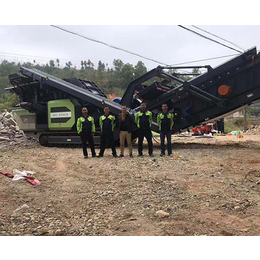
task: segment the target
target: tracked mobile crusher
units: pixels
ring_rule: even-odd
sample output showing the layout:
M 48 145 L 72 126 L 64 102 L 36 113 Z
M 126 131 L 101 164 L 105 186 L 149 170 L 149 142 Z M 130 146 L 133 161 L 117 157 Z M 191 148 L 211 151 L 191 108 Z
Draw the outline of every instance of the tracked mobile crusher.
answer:
M 49 143 L 80 143 L 80 139 L 76 132 L 76 120 L 81 114 L 81 106 L 88 106 L 89 114 L 94 117 L 97 131 L 95 142 L 99 140 L 99 133 L 98 118 L 103 112 L 104 106 L 109 106 L 112 114 L 117 116 L 121 111 L 121 105 L 128 106 L 130 114 L 134 114 L 140 110 L 140 99 L 147 103 L 147 109 L 153 113 L 152 131 L 158 132 L 158 126 L 156 122 L 156 117 L 163 103 L 168 104 L 169 110 L 175 113 L 174 133 L 223 117 L 249 105 L 260 98 L 260 56 L 254 47 L 233 59 L 215 68 L 208 66 L 201 66 L 207 68 L 207 72 L 189 81 L 183 81 L 176 74 L 171 75 L 164 70 L 172 68 L 185 68 L 183 67 L 163 67 L 159 66 L 140 77 L 130 82 L 120 102 L 116 103 L 108 99 L 104 93 L 92 82 L 75 79 L 63 80 L 35 69 L 28 69 L 23 67 L 19 70 L 22 75 L 15 74 L 8 76 L 13 87 L 8 89 L 20 96 L 20 108 L 14 110 L 14 114 L 22 129 L 38 138 L 41 144 L 45 145 Z M 115 133 L 115 139 L 118 140 L 118 128 Z M 136 137 L 136 131 L 132 137 Z

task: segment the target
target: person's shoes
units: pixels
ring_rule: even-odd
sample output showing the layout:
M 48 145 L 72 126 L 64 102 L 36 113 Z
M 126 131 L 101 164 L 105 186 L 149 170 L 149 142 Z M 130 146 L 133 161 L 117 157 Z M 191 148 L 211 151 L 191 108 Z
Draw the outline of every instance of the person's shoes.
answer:
M 112 156 L 115 158 L 119 157 L 115 154 L 115 155 Z
M 104 156 L 99 154 L 97 157 L 100 158 Z
M 92 155 L 92 157 L 97 157 L 96 153 L 95 155 Z
M 154 155 L 153 154 L 149 154 L 150 157 L 154 157 Z
M 161 157 L 165 156 L 165 154 L 161 153 L 160 155 Z
M 84 156 L 84 159 L 87 159 L 88 157 L 89 156 Z
M 172 154 L 173 153 L 169 153 L 168 156 L 171 156 Z
M 123 153 L 122 155 L 121 153 L 119 157 L 124 157 Z
M 142 157 L 144 155 L 142 154 L 138 154 L 139 157 Z
M 132 154 L 128 155 L 132 158 L 133 158 L 133 155 Z

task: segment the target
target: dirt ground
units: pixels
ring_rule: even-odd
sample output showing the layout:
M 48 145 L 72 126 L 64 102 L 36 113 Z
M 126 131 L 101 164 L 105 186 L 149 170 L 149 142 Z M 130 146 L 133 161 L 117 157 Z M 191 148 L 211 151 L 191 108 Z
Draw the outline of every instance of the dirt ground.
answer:
M 221 136 L 210 138 L 182 137 L 173 137 L 173 154 L 181 157 L 177 158 L 171 156 L 159 157 L 160 151 L 159 146 L 155 144 L 154 159 L 147 156 L 147 146 L 144 151 L 145 156 L 141 158 L 137 157 L 137 146 L 134 145 L 134 158 L 129 158 L 127 149 L 125 158 L 113 158 L 110 149 L 106 150 L 104 158 L 93 158 L 83 159 L 82 150 L 78 148 L 42 147 L 38 145 L 31 148 L 17 147 L 7 150 L 2 150 L 0 156 L 0 171 L 11 172 L 15 169 L 36 171 L 35 177 L 42 182 L 40 186 L 34 186 L 25 180 L 14 181 L 0 174 L 0 235 L 63 235 L 110 236 L 119 235 L 128 236 L 197 236 L 201 235 L 216 236 L 236 235 L 240 236 L 255 235 L 260 235 L 260 136 L 247 136 L 241 139 L 234 136 Z M 159 217 L 156 213 L 159 209 L 169 213 L 168 217 Z M 29 208 L 13 212 L 23 204 L 27 204 Z

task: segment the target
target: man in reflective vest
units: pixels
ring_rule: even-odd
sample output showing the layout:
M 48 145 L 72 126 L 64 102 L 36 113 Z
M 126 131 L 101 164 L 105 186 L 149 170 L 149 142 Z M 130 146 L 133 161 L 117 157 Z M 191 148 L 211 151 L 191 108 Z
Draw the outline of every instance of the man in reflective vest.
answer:
M 96 157 L 93 138 L 95 131 L 95 129 L 94 118 L 88 115 L 88 110 L 85 106 L 84 108 L 83 106 L 82 111 L 83 116 L 77 119 L 77 131 L 81 138 L 84 157 L 84 158 L 88 158 L 87 148 L 87 144 L 86 143 L 88 142 L 90 146 L 92 154 L 92 157 Z
M 173 114 L 168 112 L 168 108 L 167 104 L 163 104 L 162 107 L 162 113 L 158 114 L 157 119 L 157 121 L 160 133 L 161 147 L 161 152 L 160 156 L 164 156 L 165 154 L 165 135 L 167 138 L 167 148 L 169 157 L 172 153 L 171 140 L 171 135 L 174 122 L 173 120 L 174 118 Z
M 144 137 L 146 138 L 148 143 L 149 155 L 153 157 L 153 151 L 152 134 L 151 130 L 152 118 L 152 114 L 151 112 L 146 110 L 146 105 L 147 104 L 143 103 L 140 105 L 141 111 L 137 112 L 135 116 L 135 123 L 137 124 L 138 128 L 138 150 L 139 156 L 143 156 L 143 152 L 142 154 L 143 148 L 143 143 Z
M 104 115 L 101 116 L 99 120 L 100 127 L 101 131 L 101 145 L 100 152 L 98 157 L 103 157 L 106 146 L 107 139 L 109 141 L 112 151 L 113 156 L 116 157 L 117 157 L 114 140 L 114 134 L 113 132 L 116 124 L 115 120 L 115 116 L 109 114 L 110 110 L 109 111 L 109 107 L 105 107 L 104 110 Z

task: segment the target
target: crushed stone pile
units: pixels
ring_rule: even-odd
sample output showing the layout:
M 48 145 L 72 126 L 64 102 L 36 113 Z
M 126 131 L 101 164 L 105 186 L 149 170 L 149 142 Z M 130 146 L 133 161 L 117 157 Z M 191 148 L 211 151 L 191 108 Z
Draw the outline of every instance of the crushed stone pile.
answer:
M 5 109 L 1 115 L 0 113 L 0 148 L 8 146 L 18 145 L 16 144 L 24 145 L 28 144 L 28 141 L 25 134 L 24 133 L 18 126 L 12 114 L 10 113 L 6 110 Z
M 260 126 L 258 125 L 248 125 L 247 127 L 247 131 L 243 134 L 250 135 L 260 135 Z

